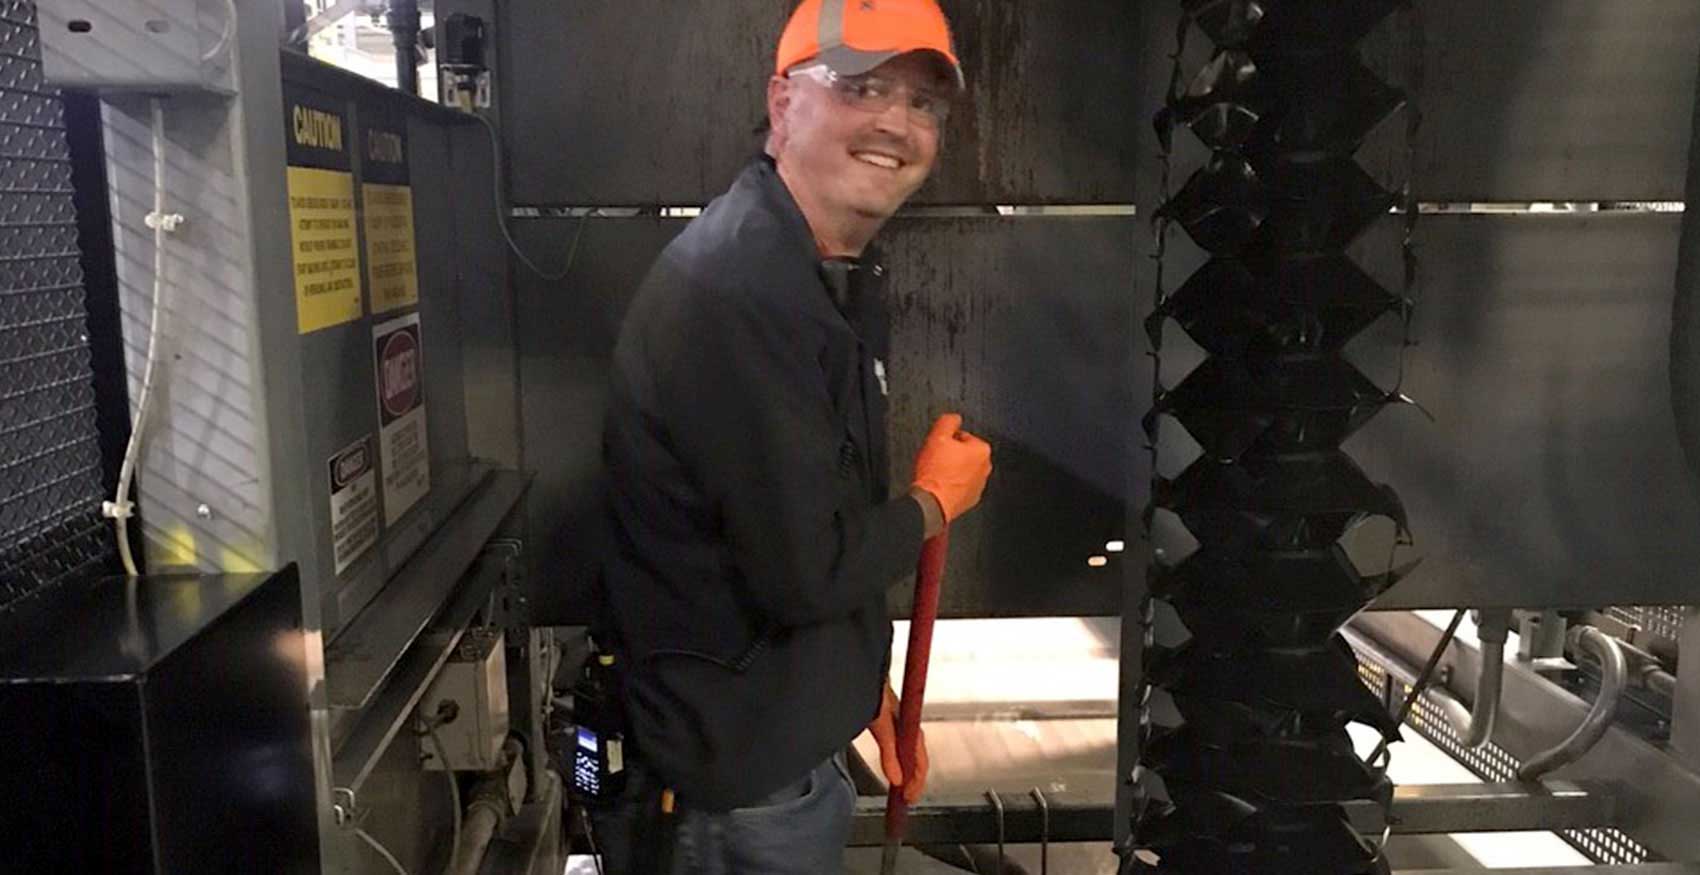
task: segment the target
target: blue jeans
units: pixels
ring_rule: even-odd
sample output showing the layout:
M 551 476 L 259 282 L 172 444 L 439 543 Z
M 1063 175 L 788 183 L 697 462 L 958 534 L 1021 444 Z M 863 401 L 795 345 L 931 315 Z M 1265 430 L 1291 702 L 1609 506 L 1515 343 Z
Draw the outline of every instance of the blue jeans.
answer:
M 722 812 L 705 812 L 682 807 L 675 816 L 672 840 L 672 867 L 663 873 L 648 855 L 663 839 L 645 826 L 645 811 L 660 793 L 651 777 L 635 770 L 625 797 L 611 810 L 592 817 L 605 858 L 607 875 L 829 875 L 841 872 L 856 796 L 843 754 L 838 754 L 813 769 L 809 775 L 748 807 Z

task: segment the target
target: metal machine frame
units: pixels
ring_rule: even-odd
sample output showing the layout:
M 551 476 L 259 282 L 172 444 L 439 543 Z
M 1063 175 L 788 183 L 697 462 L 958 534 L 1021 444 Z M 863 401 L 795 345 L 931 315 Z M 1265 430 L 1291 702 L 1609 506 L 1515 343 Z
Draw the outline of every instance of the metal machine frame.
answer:
M 465 117 L 301 58 L 285 48 L 285 4 L 241 1 L 225 70 L 173 101 L 170 158 L 198 246 L 170 262 L 192 304 L 173 316 L 178 333 L 220 353 L 184 382 L 158 430 L 180 442 L 144 460 L 142 499 L 155 564 L 244 570 L 300 561 L 323 865 L 327 872 L 378 871 L 347 830 L 366 811 L 410 861 L 425 859 L 446 811 L 403 734 L 425 689 L 472 623 L 506 626 L 511 705 L 534 754 L 525 762 L 534 803 L 512 821 L 544 838 L 559 829 L 557 792 L 540 755 L 553 645 L 518 608 L 529 575 L 553 622 L 584 619 L 567 561 L 594 482 L 600 382 L 625 294 L 682 224 L 663 208 L 699 206 L 757 146 L 741 122 L 759 120 L 759 77 L 731 89 L 704 64 L 765 71 L 770 48 L 748 32 L 778 33 L 778 7 L 766 0 L 724 0 L 679 17 L 671 0 L 599 6 L 539 0 L 438 0 L 437 17 L 467 11 L 492 21 L 505 154 L 515 162 L 521 244 L 543 247 L 583 236 L 587 255 L 559 287 L 509 273 L 485 132 Z M 1698 502 L 1670 426 L 1668 288 L 1680 221 L 1656 210 L 1600 210 L 1586 217 L 1447 214 L 1450 205 L 1531 201 L 1666 202 L 1681 200 L 1691 110 L 1700 9 L 1689 0 L 1607 3 L 1596 0 L 1411 0 L 1422 8 L 1422 38 L 1371 33 L 1365 56 L 1381 70 L 1415 59 L 1427 76 L 1409 86 L 1428 119 L 1409 170 L 1432 218 L 1415 241 L 1426 270 L 1412 393 L 1447 427 L 1383 417 L 1351 448 L 1375 477 L 1399 484 L 1418 539 L 1436 554 L 1380 607 L 1567 607 L 1692 601 Z M 902 459 L 942 394 L 967 404 L 1002 448 L 1008 487 L 960 535 L 948 615 L 1123 614 L 1122 690 L 1138 690 L 1144 674 L 1147 547 L 1133 529 L 1153 478 L 1134 433 L 1153 374 L 1133 336 L 1154 306 L 1140 216 L 1155 214 L 1161 189 L 1145 123 L 1165 102 L 1178 19 L 1206 2 L 1079 0 L 1065 16 L 1048 3 L 948 2 L 975 90 L 954 123 L 940 176 L 890 234 L 900 359 L 893 362 L 893 459 Z M 370 368 L 368 320 L 315 336 L 296 332 L 287 201 L 285 91 L 299 86 L 350 109 L 393 115 L 430 146 L 428 205 L 432 320 L 455 321 L 456 351 L 428 360 L 443 419 L 458 420 L 442 486 L 374 546 L 375 559 L 338 574 L 319 477 L 327 454 L 354 437 L 316 429 L 328 415 L 308 403 L 343 368 Z M 1579 720 L 1585 706 L 1530 664 L 1508 664 L 1490 784 L 1402 789 L 1387 822 L 1356 801 L 1344 811 L 1369 834 L 1558 828 L 1685 862 L 1623 869 L 1637 875 L 1695 871 L 1700 845 L 1678 801 L 1700 799 L 1700 658 L 1678 665 L 1669 751 L 1615 727 L 1560 780 L 1516 785 L 1502 775 Z M 1127 788 L 1106 786 L 1103 794 L 937 799 L 910 813 L 917 840 L 1035 843 L 1127 837 Z M 145 254 L 145 97 L 117 95 L 105 108 L 119 252 Z M 1400 692 L 1438 642 L 1438 629 L 1412 614 L 1366 613 L 1353 624 L 1366 682 Z M 1419 701 L 1425 715 L 1473 697 L 1479 650 L 1466 638 L 1439 652 L 1445 682 Z M 1402 239 L 1373 231 L 1355 245 L 1375 279 L 1387 280 Z M 738 102 L 737 119 L 682 149 L 675 133 Z M 1121 776 L 1138 757 L 1136 701 L 1122 702 Z M 1608 331 L 1572 332 L 1552 314 L 1580 300 Z M 140 274 L 120 261 L 123 310 L 140 324 Z M 878 807 L 858 809 L 855 844 L 879 842 Z M 1679 638 L 1700 654 L 1700 620 L 1689 614 Z M 1579 355 L 1614 363 L 1611 374 L 1568 367 Z M 1640 463 L 1613 468 L 1589 440 Z M 375 416 L 365 396 L 345 405 L 362 424 Z M 1621 405 L 1625 380 L 1656 387 Z M 1542 514 L 1535 523 L 1503 512 L 1506 501 Z M 1373 175 L 1389 173 L 1386 151 L 1364 158 Z M 638 46 L 676 53 L 660 69 Z M 1032 526 L 1032 501 L 1056 526 Z
M 171 397 L 148 420 L 138 482 L 150 571 L 182 567 L 231 571 L 299 564 L 305 629 L 321 866 L 326 873 L 378 871 L 383 864 L 353 830 L 362 826 L 414 871 L 441 852 L 434 840 L 451 821 L 442 778 L 420 769 L 413 727 L 420 698 L 472 624 L 503 628 L 514 738 L 522 738 L 526 804 L 506 819 L 510 830 L 529 831 L 527 865 L 557 869 L 561 783 L 549 773 L 543 735 L 549 676 L 557 660 L 551 635 L 530 626 L 521 603 L 525 477 L 519 473 L 515 354 L 506 255 L 495 223 L 494 168 L 485 132 L 473 119 L 286 50 L 283 4 L 239 2 L 228 37 L 203 59 L 201 80 L 104 91 L 102 117 L 114 211 L 121 307 L 132 325 L 146 325 L 151 273 L 134 253 L 152 253 L 152 231 L 141 222 L 153 196 L 148 100 L 164 88 L 168 207 L 188 217 L 166 254 L 169 291 L 162 334 L 174 345 L 157 381 Z M 356 191 L 383 155 L 364 152 L 365 123 L 385 125 L 397 138 L 413 182 L 411 212 L 419 300 L 400 311 L 368 315 L 365 270 L 360 273 L 360 317 L 322 329 L 298 324 L 287 165 L 294 164 L 290 109 L 304 101 L 341 118 Z M 352 561 L 335 552 L 330 491 L 337 449 L 374 434 L 378 417 L 373 354 L 374 323 L 397 312 L 420 313 L 424 339 L 423 390 L 429 400 L 430 485 L 405 513 L 396 510 Z M 86 33 L 119 33 L 128 6 L 43 7 L 42 25 Z M 191 1 L 150 13 L 173 18 L 155 29 L 200 28 L 207 47 L 225 19 L 225 6 Z M 131 373 L 140 373 L 144 344 L 132 335 L 127 353 Z M 53 60 L 75 69 L 75 54 Z

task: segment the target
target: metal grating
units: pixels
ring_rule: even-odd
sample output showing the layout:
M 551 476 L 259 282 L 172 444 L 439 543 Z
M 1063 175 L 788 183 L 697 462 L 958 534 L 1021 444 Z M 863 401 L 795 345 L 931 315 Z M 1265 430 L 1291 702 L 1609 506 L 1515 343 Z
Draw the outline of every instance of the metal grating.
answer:
M 1379 695 L 1384 692 L 1388 677 L 1386 670 L 1377 663 L 1360 659 L 1358 666 L 1358 674 L 1363 683 Z M 1394 706 L 1389 702 L 1390 709 Z
M 1683 608 L 1668 606 L 1614 606 L 1604 610 L 1607 615 L 1631 627 L 1638 627 L 1653 636 L 1673 642 L 1680 641 L 1684 620 Z
M 1406 724 L 1486 782 L 1514 782 L 1521 763 L 1502 748 L 1491 743 L 1480 749 L 1473 750 L 1464 746 L 1440 707 L 1429 694 L 1420 697 Z M 1558 835 L 1595 863 L 1617 865 L 1638 864 L 1651 861 L 1651 853 L 1620 830 L 1613 829 L 1558 830 Z M 1388 677 L 1384 667 L 1360 655 L 1358 673 L 1363 682 L 1379 695 L 1385 691 Z M 1411 692 L 1411 686 L 1396 682 L 1393 692 L 1400 701 Z
M 22 0 L 0 0 L 0 611 L 42 588 L 101 566 L 112 550 L 99 513 L 103 482 L 72 191 L 70 154 L 59 96 L 43 86 L 33 4 Z

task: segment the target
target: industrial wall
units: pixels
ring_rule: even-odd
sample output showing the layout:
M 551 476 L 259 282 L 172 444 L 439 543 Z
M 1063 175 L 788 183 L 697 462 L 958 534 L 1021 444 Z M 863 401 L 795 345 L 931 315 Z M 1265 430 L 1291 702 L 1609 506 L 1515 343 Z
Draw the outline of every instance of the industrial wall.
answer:
M 1395 485 L 1407 503 L 1422 565 L 1384 606 L 1681 602 L 1700 551 L 1691 468 L 1675 435 L 1668 361 L 1678 218 L 1620 205 L 1681 200 L 1700 10 L 1680 0 L 1625 5 L 1576 0 L 1520 0 L 1483 7 L 1463 0 L 1428 0 L 1414 18 L 1369 38 L 1367 59 L 1408 91 L 1421 120 L 1408 154 L 1402 126 L 1367 146 L 1362 162 L 1383 185 L 1412 184 L 1419 201 L 1449 211 L 1418 222 L 1415 345 L 1406 351 L 1403 391 L 1421 404 L 1384 415 L 1346 447 L 1375 480 Z M 1116 613 L 1115 572 L 1132 554 L 1109 554 L 1108 572 L 1086 566 L 1145 503 L 1144 455 L 1135 436 L 1151 396 L 1140 325 L 1152 302 L 1149 222 L 1126 211 L 1094 216 L 909 217 L 887 231 L 904 368 L 896 369 L 891 436 L 897 460 L 931 411 L 958 405 L 998 444 L 1000 466 L 983 513 L 961 533 L 946 610 L 951 614 Z M 601 2 L 561 4 L 524 0 L 502 6 L 502 94 L 514 201 L 541 208 L 695 206 L 713 197 L 757 148 L 763 83 L 788 1 L 745 0 L 676 11 Z M 1148 217 L 1160 189 L 1149 127 L 1167 87 L 1181 3 L 1055 3 L 947 2 L 972 87 L 966 108 L 952 118 L 939 171 L 918 200 L 925 205 L 1136 205 Z M 573 274 L 559 284 L 519 278 L 528 466 L 540 474 L 531 517 L 537 535 L 556 544 L 540 572 L 563 576 L 551 593 L 571 599 L 579 517 L 596 476 L 602 375 L 623 300 L 672 231 L 665 219 L 575 217 L 521 219 L 527 243 L 559 264 L 583 227 Z M 1392 318 L 1352 347 L 1368 373 L 1386 375 L 1404 338 Z M 1471 204 L 1581 203 L 1588 212 L 1506 215 L 1472 210 Z M 1398 222 L 1365 268 L 1399 280 Z
M 945 4 L 972 88 L 948 124 L 939 168 L 916 202 L 960 208 L 905 215 L 883 233 L 894 321 L 890 430 L 894 482 L 906 482 L 913 452 L 935 413 L 955 408 L 995 444 L 997 471 L 981 510 L 955 527 L 945 615 L 1113 614 L 1119 611 L 1125 554 L 1105 552 L 1108 542 L 1125 540 L 1125 510 L 1145 479 L 1134 439 L 1140 385 L 1132 329 L 1141 310 L 1131 241 L 1143 228 L 1132 215 L 1134 129 L 1123 111 L 1135 94 L 1133 68 L 1119 62 L 1138 48 L 1127 3 L 1083 0 L 1061 16 L 1049 5 L 978 0 Z M 525 207 L 698 207 L 721 192 L 760 149 L 765 87 L 779 33 L 793 3 L 777 0 L 692 4 L 683 16 L 677 4 L 525 0 L 501 5 L 501 91 L 513 200 Z M 600 452 L 600 418 L 608 358 L 622 308 L 650 263 L 683 222 L 658 218 L 520 219 L 521 243 L 554 268 L 579 239 L 572 274 L 559 284 L 518 275 L 527 467 L 538 472 L 530 522 L 542 548 L 538 594 L 571 614 L 581 580 Z M 1093 206 L 1074 215 L 999 215 L 996 205 Z

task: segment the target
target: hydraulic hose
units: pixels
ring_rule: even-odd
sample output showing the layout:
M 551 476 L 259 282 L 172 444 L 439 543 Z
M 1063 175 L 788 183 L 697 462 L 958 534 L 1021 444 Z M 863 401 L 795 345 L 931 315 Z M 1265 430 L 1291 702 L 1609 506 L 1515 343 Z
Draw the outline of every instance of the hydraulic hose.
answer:
M 1586 649 L 1600 659 L 1602 667 L 1601 690 L 1579 726 L 1561 743 L 1528 759 L 1518 773 L 1519 780 L 1534 781 L 1581 758 L 1602 738 L 1611 725 L 1626 685 L 1627 673 L 1627 660 L 1616 639 L 1592 627 L 1578 627 L 1569 634 L 1571 649 Z

